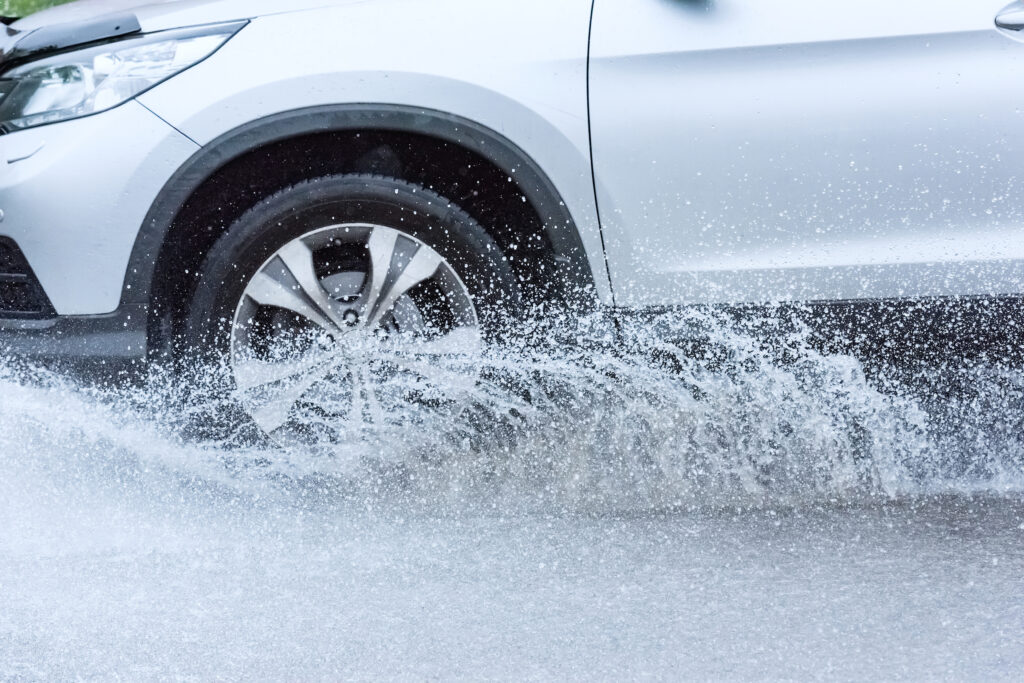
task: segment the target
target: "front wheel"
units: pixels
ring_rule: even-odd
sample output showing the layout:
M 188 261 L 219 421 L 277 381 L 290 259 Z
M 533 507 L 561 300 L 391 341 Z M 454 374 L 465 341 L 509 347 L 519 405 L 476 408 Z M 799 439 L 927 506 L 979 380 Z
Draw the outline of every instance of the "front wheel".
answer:
M 401 180 L 367 175 L 340 175 L 300 183 L 262 201 L 237 220 L 216 243 L 205 260 L 186 323 L 185 354 L 199 354 L 226 367 L 230 391 L 244 411 L 263 432 L 277 439 L 345 435 L 351 428 L 408 415 L 410 405 L 438 410 L 457 409 L 467 381 L 450 376 L 451 357 L 471 358 L 482 343 L 499 333 L 507 312 L 519 305 L 520 293 L 516 279 L 494 240 L 466 213 L 440 195 Z

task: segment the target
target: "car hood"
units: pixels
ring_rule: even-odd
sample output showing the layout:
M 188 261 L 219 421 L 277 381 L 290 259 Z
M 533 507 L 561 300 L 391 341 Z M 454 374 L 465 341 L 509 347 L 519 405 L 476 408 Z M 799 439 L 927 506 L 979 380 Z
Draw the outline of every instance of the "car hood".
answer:
M 109 16 L 121 16 L 134 15 L 143 32 L 211 23 L 218 23 L 267 15 L 301 11 L 319 7 L 344 4 L 361 0 L 144 0 L 80 0 L 38 12 L 15 23 L 12 28 L 18 31 L 26 32 L 62 24 L 77 24 L 97 22 Z
M 272 14 L 292 13 L 322 7 L 365 2 L 369 0 L 287 0 L 286 4 L 279 0 L 153 0 L 141 3 L 137 0 L 80 0 L 41 11 L 5 27 L 0 24 L 0 69 L 48 53 L 118 37 L 169 29 L 244 20 Z

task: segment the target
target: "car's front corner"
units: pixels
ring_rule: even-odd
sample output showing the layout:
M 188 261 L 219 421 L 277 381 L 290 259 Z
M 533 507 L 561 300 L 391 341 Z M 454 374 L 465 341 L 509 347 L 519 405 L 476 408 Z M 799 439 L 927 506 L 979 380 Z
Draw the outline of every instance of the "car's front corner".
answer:
M 138 365 L 146 357 L 148 304 L 144 293 L 133 292 L 127 276 L 131 253 L 155 197 L 182 164 L 197 151 L 198 145 L 138 102 L 137 95 L 207 57 L 243 25 L 245 21 L 215 22 L 177 29 L 150 23 L 149 31 L 129 12 L 104 13 L 102 3 L 77 3 L 50 11 L 50 21 L 33 19 L 1 28 L 0 53 L 0 354 L 61 365 L 115 371 Z M 93 15 L 80 17 L 81 6 L 92 7 Z

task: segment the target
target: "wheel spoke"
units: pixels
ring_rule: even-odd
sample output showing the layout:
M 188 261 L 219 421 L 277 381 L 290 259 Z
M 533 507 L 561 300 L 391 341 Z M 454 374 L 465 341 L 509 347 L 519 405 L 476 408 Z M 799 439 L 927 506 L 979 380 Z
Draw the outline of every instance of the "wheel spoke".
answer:
M 481 339 L 478 321 L 468 291 L 439 253 L 416 238 L 389 227 L 357 224 L 318 229 L 287 243 L 270 258 L 248 284 L 234 318 L 231 358 L 237 397 L 256 425 L 275 438 L 286 439 L 293 426 L 303 436 L 310 420 L 337 421 L 342 433 L 416 418 L 394 407 L 402 401 L 422 401 L 429 409 L 470 400 L 480 393 L 478 370 Z M 408 296 L 415 287 L 437 277 L 440 291 L 429 290 L 430 302 Z M 290 314 L 265 321 L 257 309 L 262 305 Z M 324 268 L 320 268 L 319 250 L 324 250 Z M 367 259 L 355 256 L 364 248 Z
M 250 414 L 257 425 L 269 435 L 286 424 L 290 416 L 292 409 L 303 394 L 311 388 L 321 377 L 310 374 L 293 384 L 288 384 L 278 391 L 269 396 L 261 396 L 260 402 L 250 401 L 248 405 Z
M 333 362 L 321 354 L 314 357 L 308 357 L 296 360 L 269 361 L 259 360 L 255 358 L 235 359 L 233 365 L 235 384 L 240 391 L 246 392 L 261 386 L 274 384 L 298 377 L 319 368 L 331 367 L 337 363 Z
M 479 365 L 482 340 L 476 328 L 457 328 L 447 334 L 431 339 L 399 339 L 383 346 L 381 350 L 387 360 L 437 386 L 460 391 L 470 390 L 478 380 L 474 369 Z
M 427 356 L 470 357 L 477 353 L 481 350 L 483 343 L 479 329 L 475 327 L 461 326 L 455 328 L 447 333 L 426 339 L 414 338 L 406 340 L 400 337 L 392 346 L 394 351 L 401 355 L 414 355 L 420 357 Z
M 314 267 L 312 250 L 300 239 L 295 239 L 277 253 L 292 276 L 323 316 L 330 320 L 339 331 L 343 331 L 347 327 L 343 320 L 334 309 L 334 303 L 321 284 Z
M 397 231 L 373 228 L 367 242 L 371 263 L 371 272 L 370 289 L 366 296 L 362 318 L 366 320 L 374 311 L 381 295 L 390 271 L 398 235 Z
M 242 398 L 255 422 L 267 433 L 271 433 L 286 423 L 294 405 L 310 388 L 330 374 L 342 362 L 339 358 L 332 361 L 320 356 L 301 361 L 283 362 L 267 362 L 251 359 L 235 362 L 235 379 L 237 387 L 242 393 Z
M 382 416 L 382 409 L 376 393 L 373 380 L 369 368 L 362 366 L 351 370 L 353 410 L 349 421 L 353 423 L 362 422 L 368 419 L 372 422 L 379 422 Z
M 301 295 L 296 289 L 285 285 L 261 271 L 255 275 L 246 290 L 246 295 L 261 306 L 270 306 L 289 310 L 319 326 L 327 332 L 334 333 L 338 331 L 336 325 L 316 308 L 307 301 L 307 297 Z
M 371 234 L 367 244 L 370 254 L 372 269 L 372 278 L 365 302 L 363 316 L 364 324 L 372 328 L 377 326 L 383 317 L 405 293 L 434 274 L 443 261 L 440 255 L 432 249 L 418 247 L 408 262 L 403 263 L 404 256 L 395 257 L 398 234 L 396 230 L 376 228 Z

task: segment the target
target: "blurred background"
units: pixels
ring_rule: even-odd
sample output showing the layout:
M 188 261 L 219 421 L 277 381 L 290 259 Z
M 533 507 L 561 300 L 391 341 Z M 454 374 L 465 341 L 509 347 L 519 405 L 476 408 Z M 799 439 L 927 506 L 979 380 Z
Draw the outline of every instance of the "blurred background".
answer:
M 15 16 L 20 17 L 53 5 L 62 4 L 69 0 L 0 0 L 0 16 Z

